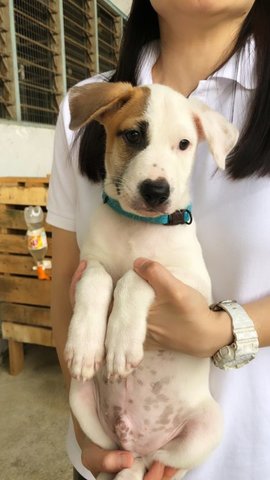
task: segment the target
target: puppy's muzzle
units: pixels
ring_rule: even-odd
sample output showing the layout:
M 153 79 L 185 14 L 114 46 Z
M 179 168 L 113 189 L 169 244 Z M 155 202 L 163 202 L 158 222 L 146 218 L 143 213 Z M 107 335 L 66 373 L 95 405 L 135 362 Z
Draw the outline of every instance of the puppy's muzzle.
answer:
M 139 190 L 140 194 L 147 205 L 151 207 L 157 207 L 163 204 L 168 200 L 170 193 L 170 186 L 166 179 L 160 178 L 154 181 L 150 179 L 144 180 L 139 186 Z

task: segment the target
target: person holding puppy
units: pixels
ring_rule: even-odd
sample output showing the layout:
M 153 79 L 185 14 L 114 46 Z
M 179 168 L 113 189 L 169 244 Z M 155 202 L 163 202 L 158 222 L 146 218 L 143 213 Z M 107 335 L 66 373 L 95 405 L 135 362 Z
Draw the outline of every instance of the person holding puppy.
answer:
M 264 480 L 270 477 L 269 441 L 270 391 L 268 367 L 270 360 L 270 292 L 269 280 L 270 262 L 270 221 L 264 207 L 270 200 L 270 69 L 269 65 L 270 43 L 270 5 L 268 0 L 221 0 L 217 2 L 208 0 L 134 0 L 126 30 L 118 66 L 115 72 L 97 77 L 94 81 L 126 81 L 136 85 L 156 83 L 167 85 L 187 96 L 198 98 L 222 114 L 240 129 L 240 138 L 234 152 L 228 159 L 225 173 L 218 173 L 206 145 L 200 144 L 192 179 L 192 201 L 198 236 L 212 283 L 215 311 L 211 310 L 199 293 L 177 280 L 163 267 L 150 259 L 137 259 L 133 269 L 155 289 L 156 299 L 149 316 L 146 348 L 166 348 L 201 357 L 214 357 L 210 378 L 211 391 L 224 412 L 225 425 L 223 439 L 220 445 L 204 464 L 187 474 L 186 480 L 228 480 Z M 80 246 L 92 213 L 101 200 L 101 182 L 103 177 L 104 131 L 95 124 L 87 126 L 71 153 L 71 133 L 68 129 L 69 117 L 67 102 L 64 100 L 57 124 L 55 143 L 55 155 L 48 202 L 48 222 L 53 225 L 53 247 L 54 269 L 52 295 L 52 314 L 55 340 L 60 362 L 68 384 L 69 374 L 63 356 L 72 309 L 69 297 L 70 283 L 75 284 L 83 267 L 78 270 Z M 74 478 L 90 479 L 100 471 L 116 472 L 132 464 L 133 458 L 129 452 L 103 450 L 88 440 L 75 422 L 70 426 L 68 445 L 69 456 L 76 470 Z M 165 465 L 154 463 L 144 480 L 160 480 L 173 477 L 175 471 Z M 240 319 L 247 327 L 239 330 Z

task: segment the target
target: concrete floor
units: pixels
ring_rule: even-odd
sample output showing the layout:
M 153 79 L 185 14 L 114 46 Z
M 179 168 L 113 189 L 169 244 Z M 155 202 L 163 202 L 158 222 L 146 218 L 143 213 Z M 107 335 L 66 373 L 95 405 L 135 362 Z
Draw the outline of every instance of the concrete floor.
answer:
M 62 376 L 54 349 L 35 346 L 27 346 L 25 353 L 25 366 L 23 372 L 17 376 L 13 377 L 9 375 L 7 357 L 0 366 L 0 474 L 1 480 L 72 480 L 72 470 L 65 452 L 65 438 L 69 414 L 67 397 Z

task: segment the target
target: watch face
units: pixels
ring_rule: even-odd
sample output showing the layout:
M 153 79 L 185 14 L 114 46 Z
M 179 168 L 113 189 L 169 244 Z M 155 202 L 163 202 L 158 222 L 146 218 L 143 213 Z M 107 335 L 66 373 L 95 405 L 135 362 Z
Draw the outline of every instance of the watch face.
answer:
M 227 363 L 235 362 L 236 352 L 236 348 L 235 343 L 231 344 L 232 345 L 222 347 L 219 352 L 221 358 L 224 364 L 225 363 L 229 362 Z

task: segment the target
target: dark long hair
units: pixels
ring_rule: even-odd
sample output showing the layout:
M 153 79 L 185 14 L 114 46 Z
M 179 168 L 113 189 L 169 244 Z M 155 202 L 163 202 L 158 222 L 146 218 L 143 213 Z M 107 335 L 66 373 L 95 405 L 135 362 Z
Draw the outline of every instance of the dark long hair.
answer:
M 270 29 L 269 25 L 270 15 L 270 0 L 255 0 L 254 5 L 243 23 L 233 54 L 241 51 L 249 37 L 253 35 L 256 46 L 256 63 L 257 87 L 247 113 L 247 118 L 238 143 L 227 162 L 228 173 L 232 179 L 242 179 L 253 175 L 260 176 L 270 175 Z M 115 72 L 109 80 L 110 82 L 123 81 L 136 85 L 140 69 L 141 53 L 144 46 L 155 40 L 160 38 L 158 17 L 149 0 L 133 0 L 132 6 L 122 43 L 118 65 Z M 80 142 L 79 157 L 80 172 L 94 182 L 99 182 L 104 179 L 105 172 L 104 168 L 105 136 L 104 127 L 94 121 L 88 124 L 79 134 L 78 138 Z

